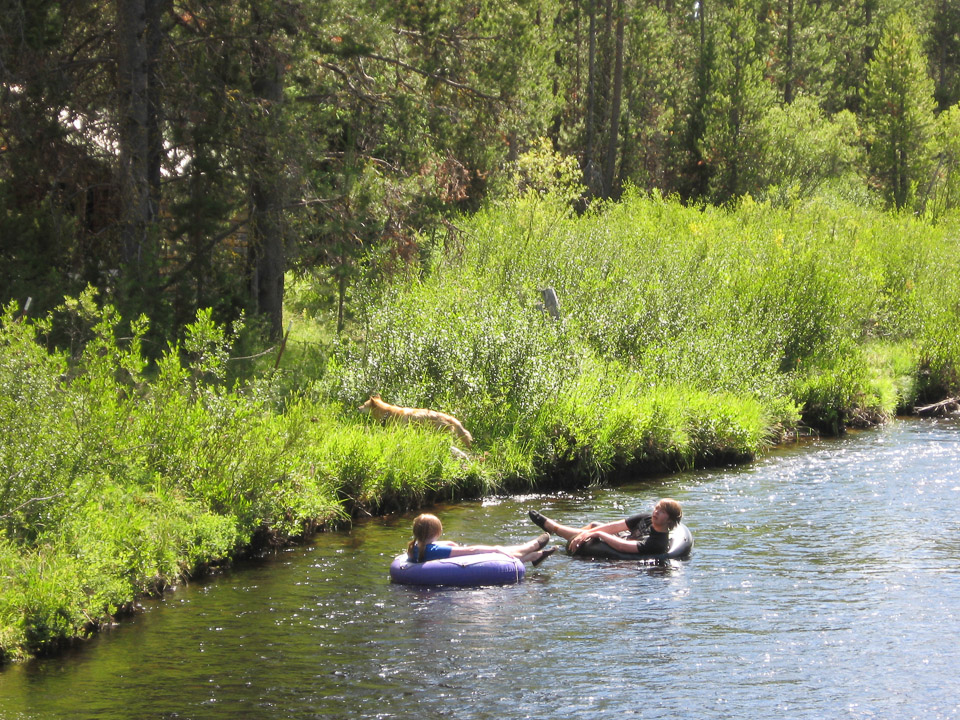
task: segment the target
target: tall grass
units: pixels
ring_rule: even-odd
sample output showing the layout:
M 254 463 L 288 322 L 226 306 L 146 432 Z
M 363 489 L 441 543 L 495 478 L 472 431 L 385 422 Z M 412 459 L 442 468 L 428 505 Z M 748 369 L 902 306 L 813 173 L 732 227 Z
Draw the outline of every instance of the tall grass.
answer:
M 851 425 L 878 422 L 921 401 L 960 394 L 960 252 L 956 222 L 935 224 L 822 201 L 782 210 L 746 200 L 734 209 L 687 208 L 670 199 L 628 193 L 624 201 L 574 217 L 557 199 L 533 192 L 458 221 L 459 231 L 421 267 L 352 287 L 354 326 L 328 346 L 293 348 L 275 373 L 275 355 L 260 358 L 264 370 L 241 384 L 227 356 L 241 335 L 215 325 L 206 311 L 153 367 L 139 353 L 147 321 L 132 321 L 132 337 L 118 338 L 119 317 L 86 293 L 47 319 L 21 319 L 12 304 L 0 316 L 0 625 L 0 661 L 49 650 L 87 631 L 135 600 L 256 544 L 284 538 L 361 513 L 385 512 L 466 495 L 596 483 L 621 474 L 748 459 L 805 424 L 836 433 Z M 357 414 L 355 407 L 374 391 L 394 403 L 440 409 L 460 417 L 476 440 L 467 460 L 451 452 L 452 437 L 416 427 L 378 425 Z M 47 348 L 54 320 L 69 327 L 73 354 Z M 560 296 L 559 318 L 545 311 L 541 290 L 550 286 Z M 314 313 L 306 302 L 297 308 L 301 324 Z M 331 337 L 330 328 L 316 327 L 313 338 Z
M 583 390 L 583 373 L 605 373 L 637 408 L 658 392 L 680 393 L 679 406 L 697 407 L 702 394 L 735 397 L 748 416 L 757 402 L 768 426 L 742 452 L 755 453 L 781 429 L 803 422 L 828 431 L 882 419 L 915 403 L 920 394 L 956 392 L 958 256 L 956 228 L 820 201 L 785 210 L 744 200 L 737 209 L 688 208 L 670 199 L 629 194 L 624 200 L 576 218 L 550 199 L 532 194 L 462 220 L 460 241 L 451 244 L 445 261 L 427 276 L 403 277 L 383 288 L 364 288 L 357 339 L 341 343 L 332 354 L 331 371 L 317 386 L 322 395 L 347 403 L 375 391 L 400 404 L 439 406 L 462 417 L 484 446 L 493 447 L 508 437 L 515 446 L 539 446 Z M 921 348 L 909 378 L 885 378 L 875 348 L 915 347 Z M 560 297 L 562 318 L 555 320 L 539 307 L 541 287 L 553 287 Z M 593 415 L 605 413 L 599 397 L 586 403 Z M 718 447 L 700 449 L 705 454 L 723 451 Z
M 0 517 L 0 661 L 54 649 L 129 606 L 137 596 L 174 584 L 211 562 L 225 560 L 254 544 L 299 534 L 319 522 L 344 522 L 351 507 L 377 508 L 449 495 L 452 476 L 470 476 L 454 463 L 447 444 L 426 433 L 389 444 L 386 438 L 335 411 L 290 400 L 283 413 L 269 377 L 230 389 L 225 383 L 227 350 L 232 338 L 203 312 L 187 330 L 185 342 L 172 348 L 149 370 L 139 351 L 146 322 L 135 321 L 133 338 L 118 339 L 119 318 L 111 308 L 99 308 L 90 293 L 68 301 L 62 310 L 84 339 L 73 359 L 44 347 L 53 319 L 21 320 L 11 305 L 0 316 Z

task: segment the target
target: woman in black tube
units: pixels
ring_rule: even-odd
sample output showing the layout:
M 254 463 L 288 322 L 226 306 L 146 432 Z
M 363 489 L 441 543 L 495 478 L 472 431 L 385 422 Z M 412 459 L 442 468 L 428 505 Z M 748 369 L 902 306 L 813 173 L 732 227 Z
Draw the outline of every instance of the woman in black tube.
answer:
M 667 497 L 657 502 L 652 513 L 638 513 L 623 519 L 603 524 L 592 522 L 580 528 L 560 524 L 535 510 L 529 511 L 529 516 L 534 523 L 548 532 L 559 535 L 568 541 L 568 553 L 573 554 L 586 542 L 601 541 L 614 550 L 623 553 L 643 555 L 658 555 L 668 551 L 669 532 L 682 520 L 682 508 L 678 502 Z

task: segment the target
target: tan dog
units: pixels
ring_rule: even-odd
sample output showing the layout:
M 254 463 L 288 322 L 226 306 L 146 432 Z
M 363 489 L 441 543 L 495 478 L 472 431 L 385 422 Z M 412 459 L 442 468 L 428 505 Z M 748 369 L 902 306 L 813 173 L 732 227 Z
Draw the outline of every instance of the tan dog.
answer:
M 457 419 L 447 414 L 435 410 L 402 407 L 389 404 L 383 401 L 378 394 L 374 394 L 357 409 L 362 413 L 369 414 L 377 420 L 425 424 L 443 430 L 448 430 L 461 439 L 469 449 L 472 442 L 472 436 Z

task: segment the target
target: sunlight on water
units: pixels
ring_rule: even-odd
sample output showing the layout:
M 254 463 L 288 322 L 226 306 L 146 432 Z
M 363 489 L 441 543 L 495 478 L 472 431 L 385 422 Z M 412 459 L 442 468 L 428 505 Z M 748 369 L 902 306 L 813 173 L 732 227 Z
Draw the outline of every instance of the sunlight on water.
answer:
M 691 560 L 646 569 L 629 562 L 591 562 L 555 555 L 516 586 L 470 590 L 409 588 L 389 584 L 386 567 L 409 538 L 411 515 L 365 522 L 348 534 L 322 535 L 313 545 L 284 552 L 211 581 L 190 585 L 68 656 L 0 671 L 0 719 L 119 718 L 511 718 L 610 717 L 677 718 L 960 718 L 957 642 L 960 629 L 960 426 L 904 420 L 882 430 L 779 452 L 747 467 L 686 474 L 578 494 L 501 498 L 436 508 L 450 540 L 511 543 L 537 535 L 525 512 L 534 507 L 569 523 L 615 519 L 668 495 L 680 500 L 697 543 Z

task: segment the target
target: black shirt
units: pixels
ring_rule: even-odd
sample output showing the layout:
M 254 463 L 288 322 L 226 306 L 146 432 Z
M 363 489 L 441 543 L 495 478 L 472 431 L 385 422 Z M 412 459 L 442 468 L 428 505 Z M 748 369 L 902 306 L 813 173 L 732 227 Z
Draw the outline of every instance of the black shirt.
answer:
M 669 543 L 668 533 L 656 531 L 652 526 L 652 515 L 645 513 L 640 513 L 626 518 L 625 522 L 630 532 L 629 539 L 637 539 L 637 553 L 655 555 L 667 552 Z

